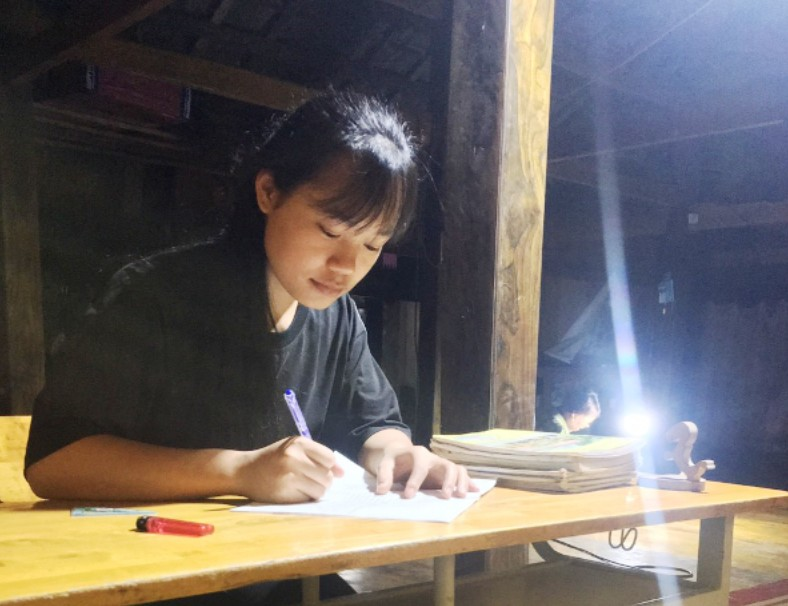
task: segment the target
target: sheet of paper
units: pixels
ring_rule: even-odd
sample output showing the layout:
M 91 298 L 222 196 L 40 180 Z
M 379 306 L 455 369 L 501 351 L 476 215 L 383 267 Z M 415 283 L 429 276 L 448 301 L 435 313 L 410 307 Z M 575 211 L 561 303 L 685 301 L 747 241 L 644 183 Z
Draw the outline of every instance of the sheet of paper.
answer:
M 375 479 L 361 467 L 340 454 L 336 453 L 338 462 L 345 472 L 343 477 L 335 479 L 323 498 L 318 501 L 289 505 L 251 504 L 234 508 L 238 512 L 296 514 L 417 521 L 450 522 L 470 507 L 495 485 L 495 480 L 487 479 L 474 479 L 474 483 L 480 488 L 479 492 L 469 492 L 465 498 L 442 499 L 438 496 L 439 490 L 421 490 L 414 498 L 406 499 L 401 497 L 402 487 L 397 487 L 386 495 L 375 495 Z

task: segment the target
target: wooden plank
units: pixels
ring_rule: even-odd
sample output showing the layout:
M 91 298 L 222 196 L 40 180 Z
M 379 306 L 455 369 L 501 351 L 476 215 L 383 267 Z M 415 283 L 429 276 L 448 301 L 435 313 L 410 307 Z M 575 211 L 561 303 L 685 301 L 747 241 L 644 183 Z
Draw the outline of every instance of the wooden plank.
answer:
M 0 64 L 0 82 L 6 83 L 22 79 L 30 79 L 59 64 L 73 58 L 75 50 L 83 43 L 91 39 L 109 38 L 121 32 L 165 7 L 174 0 L 114 0 L 95 4 L 93 10 L 84 14 L 74 15 L 72 19 L 62 19 L 54 26 L 43 31 L 34 37 L 23 47 L 7 53 Z
M 597 218 L 593 211 L 583 215 L 574 215 L 570 217 L 562 217 L 549 224 L 549 238 L 544 241 L 544 249 L 555 248 L 565 249 L 603 241 L 603 230 L 595 228 Z M 643 205 L 638 205 L 628 211 L 627 208 L 622 209 L 623 237 L 627 239 L 664 235 L 666 231 L 668 218 L 670 211 L 660 207 L 650 207 Z
M 554 11 L 554 0 L 515 0 L 510 3 L 507 58 L 503 115 L 503 152 L 498 213 L 494 332 L 493 426 L 532 429 L 534 424 L 543 231 Z
M 686 230 L 689 234 L 724 229 L 737 229 L 759 227 L 782 226 L 788 224 L 788 201 L 782 202 L 743 202 L 732 204 L 716 204 L 712 203 L 690 206 L 686 211 L 679 209 L 668 209 L 661 206 L 637 208 L 623 215 L 624 237 L 628 239 L 642 237 L 664 235 L 667 229 L 668 218 L 671 213 L 680 212 Z M 562 218 L 561 222 L 554 225 L 554 230 L 545 246 L 552 248 L 562 248 L 576 244 L 583 244 L 602 240 L 602 231 L 588 229 L 588 221 L 584 216 L 574 220 Z M 779 254 L 780 249 L 774 249 L 774 260 L 768 250 L 747 250 L 722 254 L 731 258 L 724 264 L 729 264 L 740 256 L 741 263 L 752 262 L 767 263 L 784 262 L 784 255 Z
M 236 3 L 237 0 L 222 0 L 213 12 L 210 20 L 212 24 L 218 25 L 222 23 L 224 19 Z
M 449 93 L 449 113 L 443 194 L 445 225 L 441 271 L 439 344 L 441 361 L 440 390 L 441 431 L 448 433 L 483 429 L 492 425 L 524 428 L 533 426 L 542 241 L 552 38 L 553 8 L 552 0 L 501 0 L 483 3 L 463 0 L 454 3 L 453 38 Z
M 697 581 L 699 585 L 719 589 L 721 593 L 726 599 L 729 593 L 731 560 L 733 545 L 733 535 L 734 519 L 732 515 L 727 517 L 706 519 L 701 521 L 698 562 Z
M 21 415 L 19 416 L 0 416 L 0 502 L 29 502 L 38 500 L 23 475 L 24 459 L 29 432 L 30 416 Z
M 615 183 L 621 197 L 665 206 L 677 204 L 676 200 L 681 193 L 675 189 L 660 183 L 654 183 L 635 178 L 630 179 L 623 175 L 618 173 L 609 177 L 615 178 Z M 586 159 L 553 161 L 552 158 L 548 163 L 548 178 L 587 186 L 594 190 L 600 189 L 600 182 L 601 178 L 595 159 Z
M 712 252 L 700 261 L 700 266 L 704 268 L 724 268 L 745 267 L 757 266 L 761 267 L 785 265 L 788 266 L 788 247 L 771 248 L 765 248 L 757 247 L 749 250 L 717 251 Z
M 788 494 L 781 491 L 709 482 L 704 494 L 625 487 L 579 494 L 546 494 L 496 488 L 451 524 L 420 523 L 302 516 L 279 517 L 236 513 L 228 510 L 243 499 L 223 499 L 194 503 L 156 504 L 157 515 L 215 524 L 215 534 L 195 540 L 132 533 L 133 518 L 114 516 L 76 520 L 68 516 L 68 503 L 0 505 L 0 551 L 14 556 L 4 559 L 4 574 L 0 576 L 0 603 L 110 605 L 141 603 L 241 586 L 248 583 L 281 578 L 299 578 L 361 566 L 367 567 L 448 555 L 491 546 L 504 546 L 615 529 L 693 519 L 734 515 L 739 512 L 765 510 L 787 503 Z M 56 561 L 58 574 L 51 572 Z
M 441 431 L 447 434 L 488 428 L 492 418 L 492 389 L 494 336 L 493 331 L 497 213 L 500 164 L 507 1 L 456 0 L 454 4 L 448 98 L 449 109 L 441 197 L 444 213 L 444 228 L 439 273 L 438 358 L 440 362 L 436 400 Z
M 784 126 L 786 120 L 780 119 L 774 119 L 774 110 L 771 110 L 768 119 L 753 122 L 751 118 L 743 123 L 731 124 L 726 117 L 723 123 L 718 117 L 713 124 L 704 119 L 705 124 L 700 124 L 697 118 L 693 117 L 692 122 L 681 124 L 677 123 L 680 118 L 672 119 L 669 124 L 672 134 L 668 137 L 653 137 L 653 131 L 649 133 L 645 126 L 627 133 L 622 138 L 614 147 L 581 151 L 568 156 L 556 157 L 549 160 L 554 164 L 575 160 L 585 159 L 603 155 L 618 154 L 671 144 L 688 142 L 742 132 Z M 666 127 L 666 123 L 658 123 L 653 130 L 663 131 Z
M 447 9 L 448 0 L 379 0 L 383 3 L 395 6 L 413 14 L 435 20 L 441 19 Z
M 0 250 L 2 254 L 0 261 L 0 413 L 11 414 L 30 413 L 33 400 L 44 385 L 44 343 L 38 215 L 35 184 L 35 157 L 30 125 L 30 105 L 28 95 L 17 95 L 14 91 L 0 89 Z
M 441 255 L 442 207 L 439 193 L 436 187 L 420 187 L 420 228 L 423 234 L 423 261 L 419 266 L 419 315 L 418 358 L 419 362 L 417 423 L 413 431 L 414 442 L 427 445 L 433 433 L 440 432 L 438 387 L 440 368 L 438 341 L 438 319 L 440 315 L 439 284 L 439 260 Z M 427 134 L 426 156 L 430 161 L 428 166 L 433 183 L 442 183 L 447 125 L 449 80 L 444 77 L 431 77 L 428 91 L 424 98 L 429 100 L 429 119 L 417 127 Z M 451 22 L 447 14 L 444 19 L 434 24 L 432 29 L 429 52 L 432 74 L 449 74 L 451 50 Z
M 222 173 L 227 171 L 228 167 L 221 147 L 204 149 L 188 140 L 138 125 L 123 122 L 120 120 L 70 112 L 39 106 L 34 108 L 34 119 L 37 125 L 34 133 L 36 142 L 43 146 L 82 150 L 94 152 L 99 148 L 103 154 L 141 160 L 148 164 L 158 164 L 187 167 L 198 167 L 205 172 Z
M 499 0 L 481 3 L 470 0 L 454 2 L 449 91 L 449 112 L 443 177 L 444 231 L 440 272 L 438 345 L 440 362 L 436 402 L 441 432 L 449 433 L 484 429 L 494 425 L 524 428 L 533 427 L 535 400 L 537 342 L 548 123 L 553 14 L 553 0 Z M 493 569 L 507 568 L 525 563 L 525 550 L 516 548 L 487 553 L 486 566 Z
M 688 210 L 687 219 L 688 228 L 690 232 L 749 227 L 776 226 L 788 224 L 788 201 L 780 202 L 757 202 L 730 204 L 706 204 L 694 205 Z
M 117 40 L 103 40 L 85 46 L 78 51 L 78 59 L 101 66 L 131 71 L 186 87 L 190 87 L 239 101 L 281 110 L 288 110 L 314 95 L 315 91 L 296 85 L 241 69 L 219 64 L 211 61 L 168 51 L 153 49 L 139 44 Z
M 780 581 L 785 578 L 784 567 L 784 556 L 788 534 L 788 508 L 762 513 L 737 515 L 735 519 L 730 587 L 732 591 Z M 694 569 L 697 563 L 699 521 L 686 521 L 638 528 L 638 541 L 632 550 L 626 552 L 609 546 L 609 533 L 599 533 L 565 539 L 571 544 L 592 553 L 629 565 L 635 566 L 647 562 L 656 564 L 667 563 L 687 569 Z M 377 568 L 345 570 L 340 574 L 360 593 L 376 592 L 406 584 L 425 583 L 432 579 L 432 560 L 422 560 Z M 572 549 L 556 546 L 561 554 L 589 558 Z M 533 562 L 538 562 L 541 558 L 533 552 Z M 458 583 L 465 582 L 463 577 Z

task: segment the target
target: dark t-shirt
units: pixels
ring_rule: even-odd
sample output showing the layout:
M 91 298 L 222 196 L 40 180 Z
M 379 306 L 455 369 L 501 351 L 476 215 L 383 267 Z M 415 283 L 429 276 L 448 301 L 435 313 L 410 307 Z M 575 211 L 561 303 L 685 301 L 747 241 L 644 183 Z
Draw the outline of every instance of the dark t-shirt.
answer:
M 263 259 L 247 260 L 222 242 L 167 251 L 130 264 L 115 274 L 102 300 L 89 310 L 84 328 L 49 362 L 46 386 L 35 402 L 26 459 L 26 467 L 76 440 L 95 434 L 110 434 L 152 444 L 188 448 L 256 449 L 297 431 L 282 397 L 284 389 L 294 389 L 314 439 L 355 459 L 364 440 L 380 429 L 392 427 L 408 432 L 401 419 L 395 393 L 369 351 L 365 327 L 351 298 L 345 295 L 326 310 L 313 310 L 299 306 L 290 329 L 281 333 L 266 332 Z

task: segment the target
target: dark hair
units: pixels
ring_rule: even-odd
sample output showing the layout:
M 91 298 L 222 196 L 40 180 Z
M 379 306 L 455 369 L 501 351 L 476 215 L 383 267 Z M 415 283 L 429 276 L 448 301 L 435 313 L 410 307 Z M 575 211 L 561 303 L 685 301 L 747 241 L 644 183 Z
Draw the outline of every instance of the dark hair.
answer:
M 572 413 L 583 414 L 588 414 L 594 411 L 601 412 L 601 407 L 596 393 L 592 391 L 582 390 L 576 390 L 568 393 L 564 396 L 557 408 L 563 414 L 567 415 Z
M 385 231 L 395 239 L 406 231 L 414 211 L 416 178 L 415 145 L 407 126 L 394 109 L 378 99 L 355 93 L 330 91 L 315 96 L 259 134 L 252 133 L 252 141 L 237 151 L 235 171 L 241 191 L 236 198 L 236 209 L 230 228 L 230 238 L 245 246 L 253 246 L 260 250 L 263 237 L 264 217 L 257 207 L 254 190 L 254 179 L 261 169 L 270 169 L 277 187 L 286 195 L 302 184 L 318 177 L 340 159 L 349 158 L 353 177 L 337 195 L 321 202 L 320 209 L 333 219 L 352 225 L 367 225 L 381 219 Z

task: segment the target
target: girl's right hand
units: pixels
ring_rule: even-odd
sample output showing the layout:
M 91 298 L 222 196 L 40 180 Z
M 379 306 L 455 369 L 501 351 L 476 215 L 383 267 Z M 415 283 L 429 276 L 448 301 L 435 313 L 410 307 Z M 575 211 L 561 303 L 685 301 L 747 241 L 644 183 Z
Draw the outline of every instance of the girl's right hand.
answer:
M 328 447 L 307 438 L 291 436 L 258 450 L 239 452 L 240 462 L 235 472 L 237 487 L 237 493 L 258 502 L 275 503 L 296 503 L 319 499 L 323 496 L 335 477 L 340 477 L 345 473 L 336 462 L 334 453 Z

